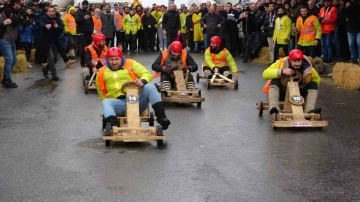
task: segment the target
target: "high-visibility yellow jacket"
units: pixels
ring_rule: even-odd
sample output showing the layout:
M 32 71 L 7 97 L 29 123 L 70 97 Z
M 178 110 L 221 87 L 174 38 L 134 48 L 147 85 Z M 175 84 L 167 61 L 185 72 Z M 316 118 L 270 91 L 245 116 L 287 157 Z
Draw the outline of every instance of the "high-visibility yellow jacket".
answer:
M 140 29 L 141 25 L 140 19 L 134 14 L 132 17 L 129 13 L 129 15 L 124 16 L 123 27 L 125 31 L 125 34 L 130 34 L 130 31 L 132 35 L 136 34 L 139 29 Z
M 284 69 L 289 68 L 289 64 L 288 57 L 284 57 L 286 58 L 280 59 L 278 60 L 263 71 L 263 75 L 262 75 L 264 80 L 268 80 L 277 79 L 281 77 L 281 70 Z M 316 70 L 312 67 L 310 60 L 305 56 L 304 55 L 304 60 L 302 65 L 305 65 L 305 60 L 308 65 L 304 71 L 303 72 L 303 78 L 300 85 L 300 88 L 312 81 L 316 82 L 319 87 L 321 79 L 319 75 Z
M 70 7 L 68 11 L 68 13 L 63 16 L 64 29 L 64 33 L 70 33 L 71 35 L 75 35 L 77 34 L 76 29 L 76 25 L 77 27 L 75 19 L 70 13 L 71 11 L 75 11 L 75 7 Z
M 292 22 L 290 18 L 286 15 L 284 15 L 284 16 L 276 18 L 275 23 L 273 38 L 273 41 L 277 43 L 277 44 L 281 44 L 286 45 L 284 44 L 289 44 L 290 40 L 291 31 L 292 27 Z
M 205 52 L 205 65 L 212 69 L 216 66 L 220 68 L 225 66 L 229 66 L 232 72 L 233 73 L 239 72 L 235 61 L 232 56 L 230 52 L 225 48 L 217 54 L 212 53 L 210 52 L 210 48 L 206 48 L 208 49 Z
M 144 80 L 149 84 L 152 80 L 152 76 L 150 72 L 143 66 L 139 63 L 131 59 L 127 59 L 123 58 L 123 62 L 124 64 L 122 68 L 118 70 L 114 71 L 109 68 L 110 67 L 104 66 L 99 69 L 96 79 L 96 85 L 97 91 L 101 100 L 108 98 L 116 98 L 122 95 L 121 87 L 125 82 L 134 80 L 138 78 Z
M 185 33 L 187 32 L 186 27 L 186 17 L 190 14 L 188 13 L 181 13 L 179 18 L 180 18 L 181 33 Z
M 306 18 L 305 23 L 300 15 L 297 19 L 296 25 L 296 29 L 300 32 L 300 36 L 298 41 L 298 45 L 305 46 L 313 46 L 315 45 L 315 41 L 316 39 L 320 40 L 322 35 L 322 31 L 321 26 L 317 17 L 313 15 L 311 15 Z

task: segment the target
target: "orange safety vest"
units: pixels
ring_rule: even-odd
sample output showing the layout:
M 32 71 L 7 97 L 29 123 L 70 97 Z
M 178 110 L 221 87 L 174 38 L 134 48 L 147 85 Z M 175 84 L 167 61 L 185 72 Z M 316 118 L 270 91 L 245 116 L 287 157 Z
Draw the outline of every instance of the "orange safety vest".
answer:
M 105 98 L 108 93 L 106 87 L 106 85 L 104 77 L 105 71 L 107 67 L 108 66 L 102 66 L 104 67 L 100 68 L 97 74 L 98 84 L 101 91 Z M 134 72 L 132 68 L 133 64 L 133 60 L 126 59 L 125 63 L 123 67 L 125 69 L 129 72 L 129 74 L 133 80 L 139 79 L 138 78 L 138 77 Z
M 217 54 L 211 53 L 212 61 L 216 66 L 220 65 L 221 66 L 225 66 L 227 65 L 226 60 L 226 48 L 224 48 L 222 52 L 223 53 L 221 57 L 222 58 L 217 58 L 217 56 L 216 58 Z M 211 48 L 206 49 L 209 50 L 210 53 L 210 49 Z
M 269 88 L 271 84 L 271 80 L 268 80 L 264 86 L 263 88 L 263 92 L 266 94 L 269 94 Z M 278 69 L 281 69 L 283 65 L 283 62 L 284 58 L 280 58 L 279 60 L 280 64 L 279 63 Z
M 92 16 L 94 25 L 94 28 L 96 32 L 96 34 L 101 34 L 102 32 L 101 33 L 102 26 L 102 22 L 100 18 L 99 20 L 96 16 Z
M 123 27 L 123 16 L 118 12 L 115 13 L 115 18 L 117 23 L 116 24 L 116 30 L 124 28 Z
M 66 26 L 69 32 L 76 31 L 76 23 L 74 17 L 70 14 L 66 14 L 65 17 L 66 22 Z
M 317 17 L 313 15 L 311 15 L 306 19 L 304 23 L 303 24 L 303 19 L 300 15 L 297 20 L 297 24 L 299 25 L 300 31 L 300 35 L 299 40 L 303 39 L 308 40 L 315 40 L 316 36 L 316 30 L 314 26 L 314 21 Z
M 168 56 L 169 52 L 168 50 L 164 50 L 163 52 L 162 50 L 162 60 L 161 58 L 160 66 L 163 66 L 165 62 L 165 60 Z M 182 50 L 181 57 L 181 61 L 182 59 L 183 66 L 186 66 L 187 52 L 184 50 Z M 153 74 L 152 78 L 154 79 L 160 76 L 161 76 L 161 72 L 155 72 L 155 74 Z
M 325 7 L 321 8 L 319 15 L 319 17 L 321 17 L 325 20 L 330 20 L 332 16 L 332 15 L 336 15 L 337 9 L 336 11 L 336 7 L 332 6 L 325 10 Z M 321 24 L 322 29 L 322 33 L 325 34 L 331 33 L 330 32 L 335 30 L 335 22 L 334 22 L 330 24 Z
M 99 61 L 100 61 L 102 65 L 105 65 L 106 61 L 106 54 L 108 50 L 108 49 L 105 45 L 101 52 L 100 56 L 98 55 L 96 50 L 94 49 L 93 44 L 90 45 L 85 48 L 85 49 L 90 51 L 91 53 L 91 61 L 94 67 L 96 67 Z

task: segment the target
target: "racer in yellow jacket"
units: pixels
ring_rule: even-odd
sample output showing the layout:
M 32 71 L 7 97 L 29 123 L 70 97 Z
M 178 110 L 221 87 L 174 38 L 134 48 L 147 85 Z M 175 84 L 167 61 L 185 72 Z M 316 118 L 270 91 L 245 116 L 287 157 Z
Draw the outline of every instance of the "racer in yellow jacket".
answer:
M 316 71 L 312 66 L 308 58 L 304 56 L 302 51 L 298 49 L 293 49 L 295 50 L 290 51 L 289 56 L 278 60 L 266 69 L 264 70 L 263 75 L 263 79 L 267 80 L 271 80 L 269 88 L 269 93 L 268 97 L 270 112 L 270 114 L 279 113 L 279 101 L 284 101 L 286 92 L 286 86 L 283 85 L 280 78 L 293 75 L 296 71 L 301 73 L 301 78 L 302 78 L 299 82 L 300 93 L 302 97 L 306 98 L 305 113 L 320 113 L 322 108 L 315 108 L 317 98 L 318 94 L 318 89 L 320 82 L 320 77 Z
M 144 111 L 151 102 L 158 123 L 162 126 L 164 130 L 171 124 L 165 114 L 165 108 L 155 85 L 151 83 L 152 79 L 151 73 L 143 66 L 139 63 L 131 59 L 127 59 L 123 57 L 122 49 L 115 47 L 108 50 L 106 65 L 99 70 L 96 80 L 96 85 L 99 96 L 102 101 L 102 106 L 105 119 L 105 123 L 109 123 L 113 126 L 118 126 L 119 124 L 117 116 L 125 116 L 126 96 L 120 91 L 123 84 L 128 81 L 133 81 L 138 86 L 143 88 L 139 96 L 139 103 L 140 111 Z
M 231 54 L 224 46 L 220 37 L 216 36 L 213 36 L 210 40 L 210 46 L 205 52 L 205 63 L 203 67 L 203 72 L 206 78 L 211 79 L 214 72 L 215 73 L 219 73 L 230 79 L 232 79 L 232 75 L 233 73 L 235 77 L 237 80 L 239 76 L 238 73 L 238 69 L 234 59 L 233 58 Z

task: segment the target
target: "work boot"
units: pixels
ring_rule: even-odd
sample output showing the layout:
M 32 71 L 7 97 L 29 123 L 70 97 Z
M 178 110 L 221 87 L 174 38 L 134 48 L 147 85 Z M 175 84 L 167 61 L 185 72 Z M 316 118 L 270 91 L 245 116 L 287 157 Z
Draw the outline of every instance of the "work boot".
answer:
M 65 63 L 65 64 L 67 68 L 69 67 L 77 61 L 75 60 L 70 60 Z
M 111 124 L 111 127 L 115 127 L 113 126 L 119 127 L 119 125 L 120 125 L 118 120 L 116 116 L 110 115 L 112 116 L 109 116 L 104 120 L 106 124 L 109 123 Z
M 166 116 L 165 112 L 165 108 L 163 102 L 161 101 L 152 105 L 153 110 L 154 108 L 155 115 L 157 118 L 157 122 L 162 126 L 163 130 L 166 130 L 171 123 L 170 122 Z
M 322 108 L 318 107 L 314 109 L 309 111 L 308 113 L 312 113 L 319 114 L 321 113 L 321 109 Z
M 279 103 L 279 96 L 280 92 L 279 88 L 275 85 L 271 85 L 269 88 L 269 93 L 268 97 L 270 110 L 269 113 L 271 114 L 275 113 L 279 113 L 279 108 L 280 110 Z
M 59 76 L 58 78 L 57 74 L 52 74 L 52 80 L 57 81 L 59 80 Z
M 318 90 L 308 90 L 308 93 L 306 99 L 305 112 L 306 113 L 310 113 L 310 111 L 314 111 L 315 109 L 316 102 L 318 94 Z M 318 112 L 318 109 L 317 110 Z
M 4 78 L 3 81 L 3 86 L 7 88 L 17 88 L 18 86 L 15 82 L 14 84 L 10 78 Z

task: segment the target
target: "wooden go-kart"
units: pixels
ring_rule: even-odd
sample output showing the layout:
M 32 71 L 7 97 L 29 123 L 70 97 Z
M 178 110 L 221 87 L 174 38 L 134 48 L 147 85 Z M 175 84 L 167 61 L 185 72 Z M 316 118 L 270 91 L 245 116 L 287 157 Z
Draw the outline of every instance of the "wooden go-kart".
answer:
M 272 121 L 272 125 L 273 129 L 284 127 L 313 127 L 320 128 L 328 126 L 328 121 L 322 120 L 322 113 L 304 113 L 303 104 L 304 106 L 304 98 L 300 94 L 299 86 L 298 82 L 301 81 L 302 77 L 301 73 L 297 72 L 291 76 L 282 76 L 281 81 L 282 85 L 286 86 L 286 92 L 285 101 L 280 103 L 280 110 L 278 114 L 276 113 L 269 115 Z M 259 116 L 262 116 L 264 110 L 269 110 L 269 103 L 265 102 L 256 103 L 259 114 Z
M 186 71 L 185 76 L 182 68 L 178 68 L 180 69 L 173 71 L 175 79 L 176 87 L 172 90 L 167 90 L 161 89 L 161 94 L 162 100 L 164 104 L 172 102 L 177 103 L 197 103 L 197 107 L 201 107 L 202 101 L 203 103 L 206 99 L 201 97 L 201 90 L 197 89 L 191 90 L 192 91 L 187 90 L 187 84 L 189 73 L 189 71 Z
M 120 127 L 111 127 L 110 123 L 105 124 L 103 116 L 103 127 L 104 131 L 103 140 L 105 140 L 105 145 L 110 147 L 110 141 L 135 142 L 142 142 L 157 141 L 157 146 L 162 146 L 165 139 L 166 141 L 166 136 L 164 136 L 162 126 L 158 125 L 154 128 L 154 114 L 147 109 L 142 113 L 140 113 L 139 108 L 139 87 L 135 85 L 133 81 L 129 81 L 122 86 L 121 90 L 126 97 L 126 117 L 118 117 Z M 149 127 L 142 127 L 140 122 L 149 122 Z
M 196 75 L 196 82 L 199 83 L 200 79 L 207 79 L 207 81 L 206 85 L 207 89 L 210 89 L 212 85 L 213 86 L 234 86 L 234 89 L 237 90 L 238 88 L 238 81 L 237 79 L 233 80 L 228 78 L 224 76 L 219 73 L 214 73 L 211 79 L 206 78 L 203 72 L 203 65 L 201 68 L 201 76 L 198 72 Z
M 88 94 L 89 90 L 93 90 L 95 89 L 96 91 L 96 81 L 94 79 L 96 75 L 96 73 L 93 73 L 93 74 L 90 79 L 89 81 L 84 79 L 83 80 L 84 90 L 85 94 Z

